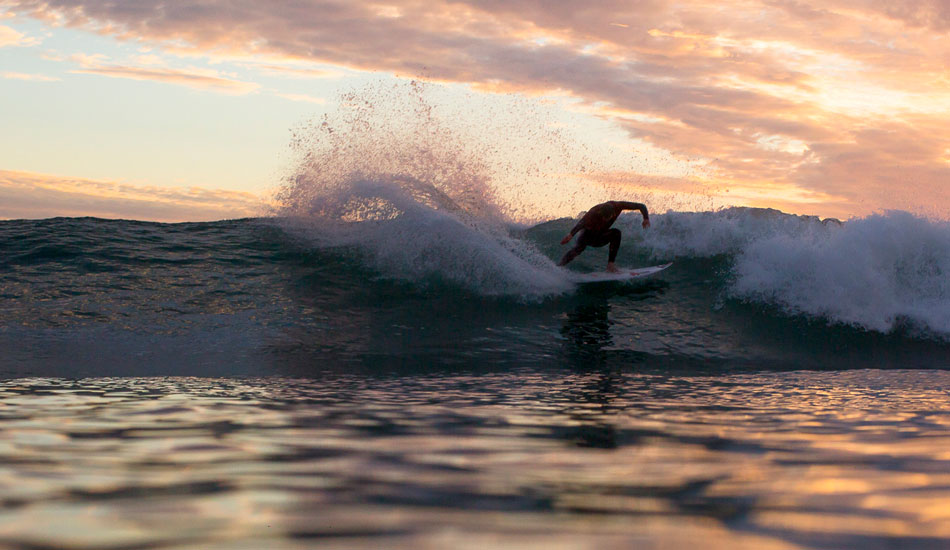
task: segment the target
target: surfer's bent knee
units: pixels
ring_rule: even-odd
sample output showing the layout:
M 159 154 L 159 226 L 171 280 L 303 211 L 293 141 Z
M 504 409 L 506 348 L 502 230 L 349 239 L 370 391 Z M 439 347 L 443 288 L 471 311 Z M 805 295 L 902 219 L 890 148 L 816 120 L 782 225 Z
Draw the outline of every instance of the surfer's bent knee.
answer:
M 613 246 L 619 246 L 622 238 L 622 233 L 618 228 L 613 228 L 608 231 L 607 237 L 609 242 Z

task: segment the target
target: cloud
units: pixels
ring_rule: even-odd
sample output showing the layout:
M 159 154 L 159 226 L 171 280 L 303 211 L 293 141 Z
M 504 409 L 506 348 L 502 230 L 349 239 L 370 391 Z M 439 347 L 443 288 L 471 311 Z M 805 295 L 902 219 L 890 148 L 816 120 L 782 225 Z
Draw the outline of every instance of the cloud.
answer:
M 890 1 L 871 4 L 887 16 L 901 21 L 911 26 L 926 27 L 942 33 L 950 30 L 950 5 L 944 0 L 888 0 Z
M 305 94 L 283 93 L 274 93 L 279 97 L 294 101 L 303 102 L 307 102 L 317 104 L 325 104 L 326 100 L 323 98 L 310 96 Z
M 31 81 L 36 81 L 49 82 L 62 80 L 59 78 L 45 75 L 14 72 L 5 72 L 0 74 L 4 78 L 9 79 Z
M 342 72 L 329 70 L 300 67 L 275 63 L 244 63 L 247 67 L 255 69 L 268 74 L 279 76 L 286 78 L 307 79 L 321 79 L 340 78 L 343 74 Z
M 18 45 L 22 39 L 24 35 L 9 27 L 0 25 L 0 47 Z
M 259 84 L 241 81 L 223 76 L 216 71 L 206 69 L 194 68 L 181 69 L 156 66 L 151 64 L 133 65 L 107 64 L 100 56 L 88 56 L 80 54 L 71 58 L 80 64 L 81 68 L 70 72 L 85 74 L 92 74 L 117 78 L 154 81 L 184 86 L 196 89 L 236 95 L 242 95 L 252 93 L 260 88 Z
M 0 170 L 0 218 L 40 218 L 60 216 L 88 216 L 172 222 L 183 221 L 207 221 L 260 215 L 263 209 L 262 199 L 250 193 L 192 188 L 170 188 L 129 185 L 119 182 L 62 177 L 28 172 Z
M 338 1 L 245 3 L 232 0 L 184 0 L 159 7 L 147 0 L 6 0 L 9 10 L 156 47 L 209 56 L 228 54 L 426 77 L 433 80 L 464 83 L 495 92 L 555 93 L 579 99 L 592 110 L 619 122 L 632 136 L 666 150 L 707 158 L 718 180 L 736 188 L 763 189 L 774 183 L 777 196 L 797 186 L 800 196 L 844 197 L 859 214 L 881 203 L 873 198 L 886 189 L 891 207 L 912 208 L 931 197 L 943 199 L 945 128 L 950 126 L 950 97 L 944 61 L 950 57 L 950 5 L 940 0 L 834 0 L 815 4 L 804 0 L 643 1 L 611 0 L 593 3 L 543 2 L 536 0 L 392 0 L 384 9 L 374 4 Z M 208 71 L 112 65 L 99 58 L 82 71 L 117 77 L 157 80 L 233 93 L 250 93 L 254 86 Z M 928 145 L 926 150 L 902 151 L 901 138 Z M 901 151 L 917 155 L 909 171 L 893 168 L 902 165 Z
M 836 191 L 866 212 L 889 209 L 905 209 L 945 219 L 950 205 L 950 164 L 947 156 L 950 149 L 950 139 L 942 130 L 945 122 L 922 118 L 905 122 L 893 122 L 852 132 L 852 142 L 819 142 L 811 145 L 820 161 L 803 167 L 795 175 L 796 181 L 803 187 L 811 189 L 825 189 L 828 180 L 834 180 Z
M 38 45 L 41 41 L 38 39 L 33 37 L 29 37 L 14 29 L 0 24 L 0 48 L 11 46 L 31 46 Z

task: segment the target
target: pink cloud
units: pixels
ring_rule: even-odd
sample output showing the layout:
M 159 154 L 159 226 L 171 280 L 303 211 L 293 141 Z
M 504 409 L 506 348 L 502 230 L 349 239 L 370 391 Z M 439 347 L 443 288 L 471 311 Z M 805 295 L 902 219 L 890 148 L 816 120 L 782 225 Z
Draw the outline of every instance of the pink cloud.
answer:
M 945 32 L 950 30 L 950 5 L 944 0 L 892 0 L 885 2 L 871 3 L 871 7 L 878 9 L 889 17 L 899 20 L 909 25 L 914 26 L 928 27 L 938 32 Z

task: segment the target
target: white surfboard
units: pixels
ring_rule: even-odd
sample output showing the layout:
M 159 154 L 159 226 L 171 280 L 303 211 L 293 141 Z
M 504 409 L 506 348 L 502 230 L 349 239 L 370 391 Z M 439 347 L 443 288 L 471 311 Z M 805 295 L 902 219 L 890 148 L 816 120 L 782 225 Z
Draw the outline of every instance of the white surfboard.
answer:
M 629 268 L 620 268 L 619 272 L 614 273 L 608 272 L 600 272 L 581 274 L 576 274 L 576 281 L 580 283 L 605 282 L 614 281 L 624 281 L 636 279 L 649 276 L 664 270 L 671 266 L 672 262 L 665 264 L 654 266 L 631 269 Z

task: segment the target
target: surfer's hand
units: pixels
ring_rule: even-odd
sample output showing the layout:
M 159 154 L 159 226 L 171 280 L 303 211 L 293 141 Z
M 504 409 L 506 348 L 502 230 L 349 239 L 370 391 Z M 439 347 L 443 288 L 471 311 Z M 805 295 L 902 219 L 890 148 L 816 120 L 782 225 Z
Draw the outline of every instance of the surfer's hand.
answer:
M 651 223 L 650 223 L 649 219 L 644 219 L 642 223 L 642 226 L 644 229 L 650 227 Z
M 574 235 L 568 234 L 561 240 L 560 244 L 563 245 L 567 244 L 573 237 L 573 236 Z

